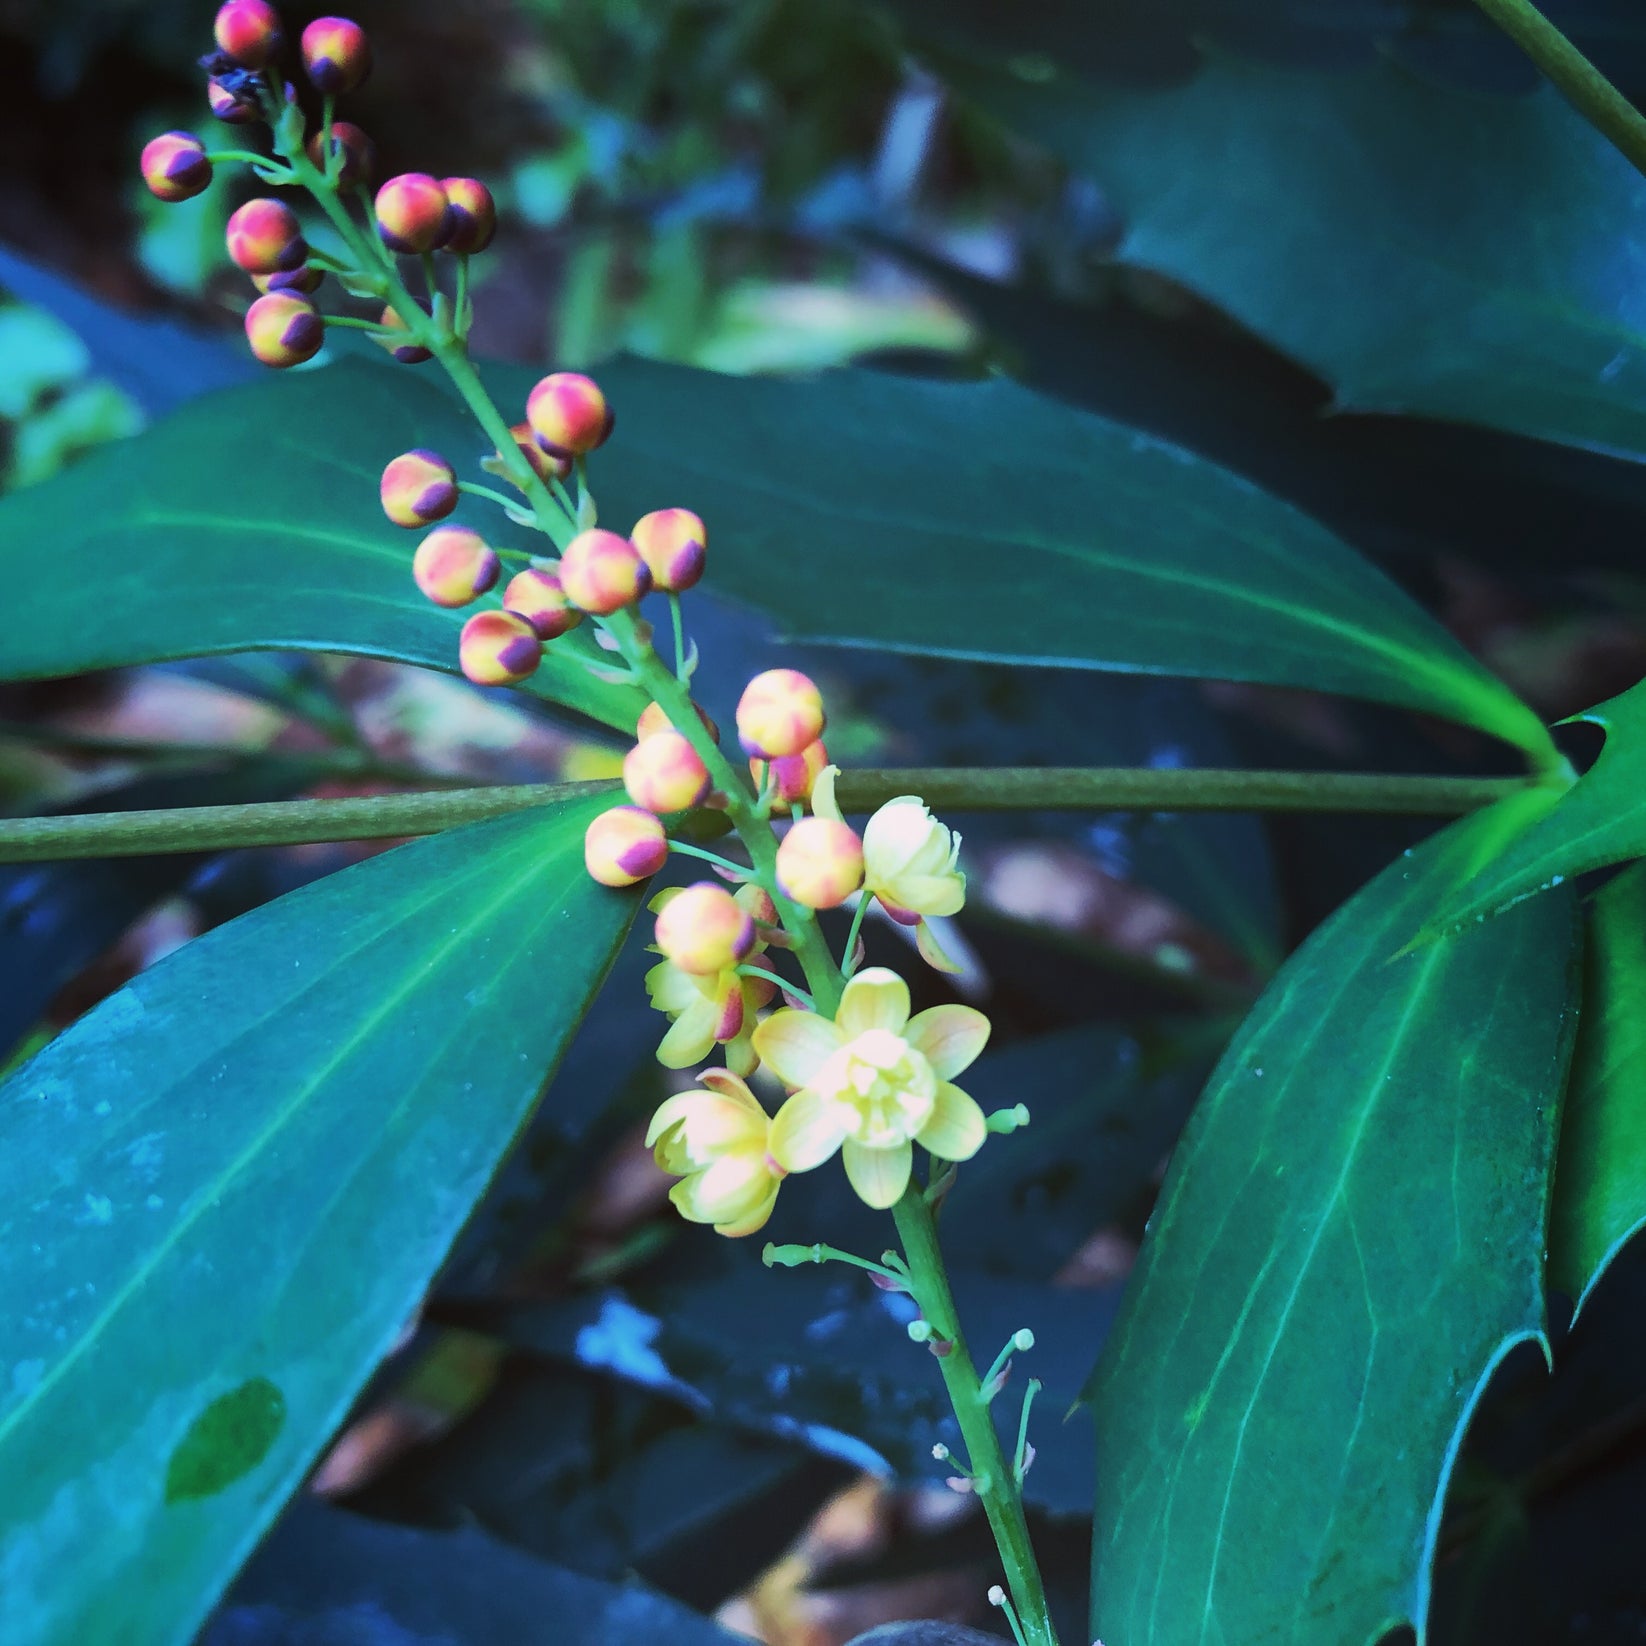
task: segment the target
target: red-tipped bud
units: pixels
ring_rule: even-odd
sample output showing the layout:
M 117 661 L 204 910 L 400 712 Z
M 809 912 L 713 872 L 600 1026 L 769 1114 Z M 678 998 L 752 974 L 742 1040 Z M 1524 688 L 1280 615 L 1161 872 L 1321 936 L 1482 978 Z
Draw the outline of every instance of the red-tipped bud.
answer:
M 763 790 L 769 781 L 773 787 L 774 800 L 785 808 L 809 804 L 814 784 L 828 763 L 826 747 L 819 739 L 810 744 L 797 755 L 779 757 L 768 762 L 757 758 L 750 760 L 749 765 L 757 790 Z
M 419 254 L 431 251 L 443 244 L 450 234 L 453 224 L 451 208 L 440 182 L 429 174 L 407 173 L 388 179 L 377 192 L 374 204 L 379 233 L 385 246 L 396 253 Z
M 650 573 L 634 544 L 618 534 L 596 528 L 579 533 L 565 549 L 559 567 L 560 582 L 573 603 L 585 612 L 606 616 L 638 600 L 650 588 Z
M 452 177 L 441 181 L 452 212 L 452 229 L 443 249 L 454 254 L 474 254 L 484 251 L 494 239 L 497 223 L 497 212 L 494 198 L 488 187 L 474 178 Z
M 788 897 L 810 909 L 836 908 L 862 886 L 865 872 L 861 837 L 844 822 L 815 816 L 801 819 L 792 826 L 780 844 L 777 855 L 777 883 Z
M 510 432 L 517 446 L 537 476 L 546 483 L 552 480 L 564 480 L 572 471 L 573 459 L 569 457 L 556 457 L 544 452 L 537 444 L 529 424 L 521 423 L 511 426 Z M 512 477 L 507 477 L 514 484 Z
M 667 860 L 669 845 L 662 825 L 653 814 L 632 806 L 617 806 L 599 815 L 590 823 L 585 836 L 585 863 L 590 876 L 600 883 L 613 888 L 630 886 L 658 872 Z
M 295 269 L 252 277 L 253 284 L 259 292 L 264 294 L 281 291 L 292 292 L 311 297 L 324 283 L 324 271 L 309 264 L 304 264 Z
M 210 78 L 207 85 L 207 100 L 211 113 L 226 124 L 241 125 L 256 122 L 262 118 L 262 112 L 254 99 L 226 84 L 218 78 Z
M 516 574 L 506 588 L 503 598 L 505 608 L 526 619 L 540 638 L 546 641 L 559 637 L 583 621 L 583 613 L 570 603 L 555 572 L 545 568 L 531 567 Z
M 443 456 L 430 450 L 416 449 L 396 457 L 384 469 L 380 484 L 380 497 L 385 514 L 395 524 L 408 528 L 427 526 L 450 515 L 458 500 L 455 470 Z
M 164 202 L 173 203 L 197 196 L 209 186 L 213 173 L 203 144 L 195 135 L 174 130 L 151 140 L 143 149 L 140 164 L 143 179 L 152 193 Z
M 699 882 L 675 894 L 658 913 L 655 931 L 656 945 L 666 958 L 681 969 L 697 976 L 721 972 L 747 958 L 757 937 L 754 922 L 729 891 L 713 883 Z
M 253 353 L 263 364 L 278 368 L 295 366 L 313 358 L 324 342 L 324 322 L 318 310 L 306 297 L 294 292 L 272 292 L 252 302 L 245 319 L 245 329 Z
M 542 655 L 542 643 L 525 620 L 507 611 L 489 610 L 476 613 L 466 621 L 460 634 L 459 653 L 461 669 L 468 679 L 479 685 L 495 686 L 514 684 L 529 677 L 538 668 Z
M 554 456 L 584 455 L 604 442 L 614 424 L 604 395 L 593 380 L 579 373 L 558 372 L 541 379 L 534 387 L 527 400 L 527 419 L 539 444 Z
M 745 689 L 737 709 L 737 723 L 740 741 L 747 753 L 769 759 L 799 754 L 821 735 L 825 721 L 820 691 L 808 676 L 792 669 L 773 669 L 756 676 Z
M 493 587 L 501 574 L 501 560 L 479 533 L 467 527 L 443 526 L 429 533 L 420 543 L 413 557 L 413 577 L 422 593 L 435 604 L 448 608 L 462 607 Z
M 376 168 L 376 149 L 372 140 L 362 128 L 350 122 L 334 121 L 331 130 L 330 151 L 338 160 L 337 180 L 345 186 L 368 183 Z M 327 167 L 327 146 L 324 131 L 315 133 L 308 141 L 307 154 L 312 164 L 324 171 Z
M 431 350 L 407 338 L 403 343 L 385 339 L 377 339 L 396 361 L 407 364 L 420 364 L 432 358 Z M 408 327 L 405 321 L 391 304 L 384 308 L 379 324 L 387 331 L 408 332 Z M 429 306 L 423 299 L 417 299 L 418 303 L 427 311 Z
M 680 507 L 650 512 L 635 524 L 631 537 L 652 574 L 654 588 L 662 591 L 681 592 L 694 586 L 703 575 L 706 557 L 706 531 L 700 517 Z
M 662 732 L 677 730 L 660 704 L 654 702 L 648 705 L 638 719 L 636 730 L 637 739 L 642 740 Z M 693 704 L 699 720 L 715 742 L 719 742 L 720 734 L 718 726 L 700 705 Z
M 653 735 L 632 747 L 623 761 L 623 780 L 631 801 L 652 813 L 665 814 L 686 810 L 706 801 L 713 785 L 703 762 L 684 735 L 671 731 Z
M 351 91 L 364 82 L 372 66 L 371 47 L 365 31 L 352 20 L 336 17 L 322 17 L 312 22 L 304 29 L 301 39 L 302 56 L 310 80 L 322 94 L 333 95 Z
M 226 232 L 227 250 L 233 262 L 247 274 L 262 275 L 297 269 L 306 260 L 307 250 L 296 215 L 281 201 L 259 197 L 240 207 L 229 219 Z
M 264 0 L 227 0 L 217 11 L 213 32 L 219 49 L 242 67 L 256 69 L 266 67 L 278 52 L 284 40 L 276 9 Z

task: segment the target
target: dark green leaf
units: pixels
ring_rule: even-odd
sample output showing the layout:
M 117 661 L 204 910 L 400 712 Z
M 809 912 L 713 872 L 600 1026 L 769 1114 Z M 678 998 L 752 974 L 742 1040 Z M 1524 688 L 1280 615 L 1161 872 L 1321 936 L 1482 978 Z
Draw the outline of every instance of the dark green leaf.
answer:
M 769 610 L 795 638 L 996 661 L 1260 681 L 1336 691 L 1435 712 L 1535 748 L 1546 739 L 1536 717 L 1393 584 L 1319 525 L 1225 471 L 1129 429 L 1002 382 L 942 384 L 842 369 L 805 382 L 735 379 L 632 360 L 601 368 L 622 429 L 592 468 L 605 522 L 625 529 L 643 511 L 673 503 L 695 508 L 708 520 L 715 590 Z M 491 377 L 505 403 L 520 401 L 528 376 L 498 368 Z
M 1603 887 L 1590 906 L 1586 939 L 1585 1000 L 1562 1131 L 1549 1243 L 1549 1280 L 1582 1306 L 1624 1243 L 1646 1225 L 1646 865 L 1637 865 Z
M 1261 1641 L 1308 1646 L 1369 1646 L 1404 1620 L 1423 1628 L 1440 1502 L 1464 1424 L 1491 1370 L 1517 1341 L 1543 1341 L 1542 1255 L 1560 1095 L 1573 1012 L 1575 926 L 1570 895 L 1538 901 L 1496 925 L 1399 954 L 1434 898 L 1490 846 L 1504 819 L 1489 813 L 1465 821 L 1395 863 L 1313 936 L 1283 969 L 1229 1048 L 1181 1142 L 1117 1326 L 1093 1381 L 1100 1454 L 1094 1544 L 1093 1635 L 1130 1646 Z
M 311 1461 L 399 1331 L 520 1125 L 604 973 L 634 909 L 634 899 L 593 885 L 581 868 L 581 835 L 599 802 L 578 803 L 448 832 L 357 865 L 204 936 L 109 998 L 0 1088 L 0 1362 L 8 1371 L 0 1412 L 1 1554 L 7 1646 L 107 1640 L 183 1641 Z
M 1067 74 L 1024 80 L 991 66 L 954 66 L 955 82 L 1013 128 L 1048 146 L 1103 185 L 1127 225 L 1119 254 L 1128 262 L 1173 276 L 1321 374 L 1346 408 L 1419 412 L 1603 450 L 1646 454 L 1646 313 L 1636 266 L 1646 247 L 1646 180 L 1551 89 L 1520 99 L 1462 95 L 1391 67 L 1331 76 L 1213 56 L 1186 84 L 1146 91 L 1106 89 Z
M 149 432 L 95 453 L 62 478 L 0 501 L 0 553 L 7 565 L 7 630 L 0 652 L 0 679 L 39 678 L 181 656 L 271 648 L 326 650 L 387 657 L 456 671 L 458 633 L 466 614 L 431 606 L 412 582 L 410 566 L 417 535 L 389 524 L 377 500 L 381 469 L 396 454 L 419 445 L 442 451 L 471 478 L 485 439 L 462 405 L 424 379 L 347 361 L 333 368 L 264 381 L 195 402 Z M 632 690 L 595 681 L 578 660 L 603 656 L 581 630 L 551 646 L 529 689 L 627 732 L 644 704 Z M 481 504 L 471 516 L 494 540 L 507 540 L 509 529 L 493 506 Z

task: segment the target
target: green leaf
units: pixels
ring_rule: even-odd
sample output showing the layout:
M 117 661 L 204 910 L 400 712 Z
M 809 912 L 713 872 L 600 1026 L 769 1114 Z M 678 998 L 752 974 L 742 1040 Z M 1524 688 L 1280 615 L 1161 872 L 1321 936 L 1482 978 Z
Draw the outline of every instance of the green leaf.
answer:
M 1099 182 L 1126 224 L 1119 256 L 1191 287 L 1326 378 L 1345 409 L 1423 413 L 1634 457 L 1646 453 L 1646 296 L 1637 270 L 1646 250 L 1646 180 L 1553 91 L 1508 99 L 1449 91 L 1390 66 L 1348 74 L 1324 74 L 1212 56 L 1189 81 L 1161 90 L 1119 90 L 1058 72 L 1043 61 L 1030 81 L 989 66 L 953 64 L 951 79 L 1007 124 L 1048 147 Z
M 270 648 L 315 649 L 386 657 L 456 671 L 458 632 L 467 613 L 436 608 L 419 593 L 409 571 L 417 535 L 390 525 L 378 505 L 378 479 L 387 460 L 410 447 L 432 446 L 473 477 L 486 439 L 459 402 L 411 373 L 349 361 L 330 368 L 269 379 L 197 400 L 141 436 L 98 451 L 61 478 L 0 502 L 0 555 L 7 567 L 7 630 L 0 648 L 0 679 L 40 678 L 182 656 Z M 528 689 L 628 732 L 644 703 L 634 691 L 594 680 L 578 660 L 604 657 L 580 631 L 553 644 Z M 511 541 L 511 531 L 493 506 L 466 502 L 455 518 L 473 520 L 495 541 Z
M 1620 874 L 1597 894 L 1588 910 L 1584 1000 L 1562 1130 L 1549 1242 L 1549 1281 L 1573 1298 L 1579 1313 L 1622 1246 L 1646 1225 L 1646 864 Z
M 1319 525 L 1224 470 L 1116 424 L 1001 381 L 949 385 L 844 369 L 802 382 L 735 379 L 638 361 L 616 362 L 599 373 L 620 417 L 620 432 L 591 466 L 605 524 L 625 530 L 643 511 L 679 503 L 708 521 L 712 588 L 767 610 L 797 639 L 996 661 L 1257 681 L 1334 691 L 1430 711 L 1538 750 L 1547 738 L 1537 718 L 1389 580 Z M 493 374 L 507 403 L 522 400 L 528 377 L 503 369 Z
M 1093 1637 L 1139 1646 L 1261 1641 L 1294 1646 L 1370 1646 L 1403 1620 L 1423 1631 L 1440 1506 L 1465 1423 L 1492 1370 L 1516 1342 L 1544 1342 L 1542 1256 L 1560 1096 L 1574 1013 L 1575 925 L 1570 895 L 1537 901 L 1494 925 L 1399 954 L 1435 897 L 1489 846 L 1505 819 L 1490 812 L 1464 821 L 1396 862 L 1311 937 L 1276 978 L 1226 1053 L 1178 1149 L 1117 1326 L 1093 1379 L 1099 1453 L 1093 1581 Z
M 185 1642 L 392 1345 L 585 1011 L 630 920 L 636 900 L 594 885 L 581 869 L 582 832 L 601 802 L 588 800 L 451 831 L 357 865 L 204 936 L 112 996 L 0 1087 L 0 1559 L 8 1646 L 108 1641 Z

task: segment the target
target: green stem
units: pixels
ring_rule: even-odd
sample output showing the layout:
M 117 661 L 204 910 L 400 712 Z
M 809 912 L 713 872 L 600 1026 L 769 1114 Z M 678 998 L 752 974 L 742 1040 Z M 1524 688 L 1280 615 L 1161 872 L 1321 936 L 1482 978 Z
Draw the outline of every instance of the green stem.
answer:
M 856 950 L 863 923 L 871 898 L 865 893 L 858 896 L 844 948 L 841 966 L 843 976 L 849 978 L 856 969 Z
M 1576 47 L 1527 0 L 1475 0 L 1480 7 L 1502 31 L 1517 43 L 1574 107 L 1642 173 L 1646 175 L 1646 119 Z
M 968 1453 L 968 1461 L 1005 1570 L 1008 1588 L 1030 1646 L 1057 1646 L 1014 1472 L 1002 1447 L 994 1419 L 964 1337 L 948 1283 L 933 1219 L 919 1187 L 912 1185 L 892 1210 L 908 1263 L 914 1295 L 927 1321 L 951 1346 L 938 1362 Z

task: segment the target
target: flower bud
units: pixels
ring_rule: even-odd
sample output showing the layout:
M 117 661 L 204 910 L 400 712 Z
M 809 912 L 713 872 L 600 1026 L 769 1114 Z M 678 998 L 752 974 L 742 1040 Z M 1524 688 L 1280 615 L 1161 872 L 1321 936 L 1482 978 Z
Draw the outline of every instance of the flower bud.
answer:
M 861 838 L 847 824 L 824 817 L 812 816 L 797 821 L 784 837 L 777 851 L 777 878 L 779 886 L 790 899 L 812 909 L 836 908 L 861 887 L 865 871 Z
M 376 167 L 376 149 L 372 140 L 362 128 L 350 122 L 334 120 L 329 137 L 331 154 L 342 156 L 336 180 L 344 186 L 368 183 Z M 322 131 L 312 135 L 307 144 L 307 154 L 312 164 L 323 171 L 327 170 L 326 134 Z
M 655 702 L 648 705 L 638 719 L 636 730 L 637 739 L 642 740 L 661 732 L 671 731 L 676 729 L 661 705 Z M 714 741 L 718 744 L 720 737 L 719 727 L 701 706 L 694 703 L 693 707 L 699 720 Z
M 542 655 L 542 643 L 525 620 L 507 611 L 487 610 L 475 614 L 466 621 L 460 634 L 459 655 L 462 671 L 469 680 L 480 685 L 494 686 L 514 684 L 529 677 L 538 668 Z
M 650 812 L 665 815 L 698 806 L 706 800 L 713 785 L 704 763 L 684 735 L 672 731 L 654 735 L 635 745 L 623 759 L 623 780 L 631 801 Z
M 282 202 L 268 198 L 259 198 L 246 203 L 233 213 L 227 224 L 226 241 L 228 252 L 234 263 L 245 272 L 255 276 L 298 269 L 306 260 L 307 250 L 296 215 Z
M 595 381 L 579 373 L 557 372 L 544 377 L 534 387 L 527 400 L 527 419 L 539 444 L 551 455 L 565 457 L 585 454 L 601 445 L 609 435 L 614 422 L 604 396 Z
M 530 567 L 514 575 L 502 596 L 504 607 L 527 620 L 541 640 L 547 641 L 559 637 L 582 622 L 584 614 L 570 603 L 555 572 L 546 568 Z
M 244 91 L 231 86 L 223 78 L 213 77 L 207 82 L 207 100 L 211 113 L 226 124 L 240 125 L 256 122 L 262 118 L 262 113 L 255 99 Z
M 589 875 L 601 884 L 614 888 L 630 886 L 658 872 L 667 860 L 669 845 L 662 825 L 653 814 L 633 806 L 617 806 L 599 815 L 590 823 L 585 836 L 585 862 Z
M 260 293 L 266 294 L 279 291 L 292 292 L 308 296 L 319 290 L 324 281 L 324 271 L 305 263 L 295 269 L 266 275 L 257 275 L 252 277 L 253 284 Z
M 197 196 L 209 186 L 213 172 L 202 141 L 191 133 L 175 131 L 156 136 L 143 149 L 140 162 L 142 176 L 150 191 L 163 202 L 174 203 Z
M 750 881 L 741 886 L 734 895 L 737 902 L 759 924 L 774 928 L 779 924 L 779 915 L 775 903 L 769 893 L 759 883 Z
M 377 191 L 374 206 L 380 237 L 387 248 L 396 253 L 419 254 L 434 250 L 445 242 L 452 230 L 453 214 L 442 186 L 433 176 L 421 173 L 405 173 L 390 179 Z
M 763 792 L 768 782 L 772 787 L 774 801 L 785 808 L 809 804 L 814 784 L 828 762 L 825 745 L 819 740 L 809 745 L 798 754 L 780 757 L 767 761 L 756 758 L 750 760 L 749 767 L 757 792 Z
M 682 970 L 700 976 L 721 972 L 745 960 L 756 940 L 755 924 L 729 891 L 713 883 L 699 882 L 679 892 L 664 905 L 657 917 L 654 941 L 664 957 Z
M 304 29 L 301 39 L 302 56 L 310 80 L 322 94 L 331 95 L 352 91 L 366 80 L 372 65 L 370 44 L 364 29 L 349 19 L 328 16 L 316 19 Z
M 453 227 L 443 249 L 451 253 L 467 255 L 483 252 L 490 244 L 496 232 L 497 214 L 494 197 L 486 185 L 473 178 L 453 177 L 441 181 L 452 211 Z
M 408 528 L 430 525 L 452 513 L 458 499 L 455 472 L 451 464 L 439 454 L 425 449 L 418 449 L 399 455 L 386 466 L 380 482 L 380 494 L 384 512 L 393 523 Z
M 432 358 L 432 351 L 408 338 L 403 343 L 379 338 L 379 342 L 397 362 L 408 364 L 421 364 Z M 387 331 L 408 332 L 407 323 L 392 305 L 386 305 L 380 318 L 379 325 Z M 429 307 L 425 300 L 417 299 L 418 304 L 427 312 Z
M 283 42 L 281 26 L 274 8 L 264 0 L 227 0 L 217 12 L 214 24 L 215 39 L 221 51 L 245 68 L 260 69 L 268 65 L 278 52 Z
M 572 471 L 573 459 L 569 457 L 556 457 L 544 452 L 537 444 L 529 424 L 523 422 L 511 426 L 510 432 L 517 446 L 538 477 L 546 483 L 552 480 L 564 480 Z
M 579 533 L 565 549 L 559 567 L 560 582 L 573 603 L 585 612 L 606 616 L 638 600 L 650 588 L 650 572 L 631 541 L 610 531 L 595 528 Z
M 821 694 L 809 677 L 792 669 L 772 669 L 757 675 L 744 690 L 737 709 L 737 723 L 740 741 L 748 754 L 771 759 L 799 754 L 820 737 L 825 723 Z
M 245 319 L 245 329 L 253 353 L 258 360 L 271 367 L 286 368 L 308 361 L 318 353 L 324 341 L 324 322 L 319 312 L 307 298 L 295 292 L 280 291 L 261 296 L 250 306 Z
M 413 577 L 423 595 L 439 606 L 453 608 L 464 606 L 495 585 L 501 573 L 501 560 L 479 533 L 467 527 L 445 526 L 430 532 L 419 545 L 413 557 Z
M 700 517 L 679 507 L 650 512 L 636 523 L 630 536 L 651 572 L 654 588 L 668 592 L 680 592 L 694 586 L 703 575 L 706 556 L 706 531 Z

